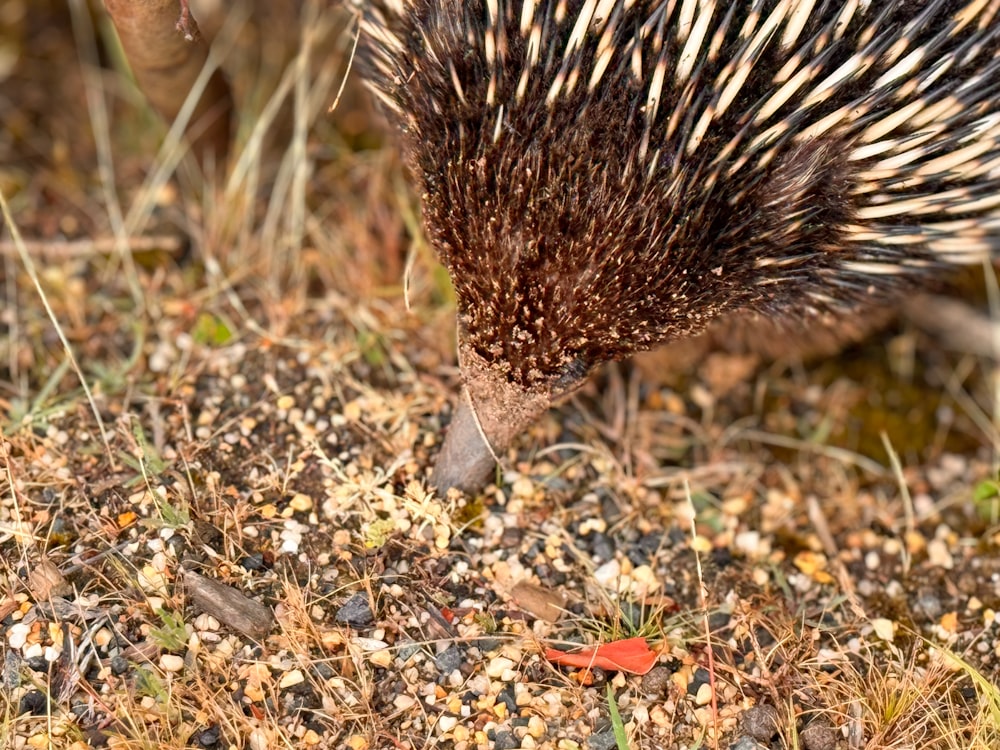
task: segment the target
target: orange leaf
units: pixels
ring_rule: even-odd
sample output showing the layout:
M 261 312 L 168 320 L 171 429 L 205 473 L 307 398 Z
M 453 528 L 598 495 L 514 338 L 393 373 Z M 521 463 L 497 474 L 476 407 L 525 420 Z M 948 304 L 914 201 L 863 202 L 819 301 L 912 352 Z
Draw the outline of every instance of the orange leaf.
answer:
M 599 667 L 610 671 L 623 671 L 638 674 L 645 674 L 653 667 L 659 655 L 650 649 L 644 638 L 636 637 L 587 648 L 570 653 L 554 649 L 546 649 L 545 658 L 556 664 L 585 668 Z

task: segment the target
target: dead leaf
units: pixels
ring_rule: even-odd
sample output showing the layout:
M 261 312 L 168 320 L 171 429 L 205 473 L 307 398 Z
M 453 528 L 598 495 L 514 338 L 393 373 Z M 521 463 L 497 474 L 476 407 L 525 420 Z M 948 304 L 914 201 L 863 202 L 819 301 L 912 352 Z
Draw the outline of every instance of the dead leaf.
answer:
M 59 569 L 55 564 L 47 560 L 43 560 L 40 564 L 32 569 L 28 576 L 28 586 L 34 599 L 39 602 L 48 601 L 54 597 L 63 597 L 71 594 L 71 588 Z
M 521 609 L 539 619 L 549 622 L 556 622 L 565 614 L 568 598 L 565 592 L 554 590 L 528 582 L 520 582 L 513 587 L 510 595 Z

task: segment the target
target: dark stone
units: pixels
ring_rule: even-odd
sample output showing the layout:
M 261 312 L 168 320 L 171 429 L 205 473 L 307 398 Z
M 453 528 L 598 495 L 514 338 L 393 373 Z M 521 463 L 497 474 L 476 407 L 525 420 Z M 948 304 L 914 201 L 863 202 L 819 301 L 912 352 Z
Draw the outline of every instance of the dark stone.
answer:
M 750 736 L 742 736 L 729 746 L 729 750 L 767 750 L 766 746 L 760 744 Z
M 314 661 L 312 665 L 315 671 L 320 678 L 324 680 L 328 680 L 336 676 L 337 674 L 330 666 L 330 665 L 323 661 Z
M 591 735 L 588 739 L 586 743 L 588 750 L 616 750 L 617 744 L 613 729 L 609 728 Z
M 700 688 L 703 684 L 707 684 L 710 680 L 710 675 L 708 671 L 701 667 L 695 668 L 695 670 L 691 680 L 687 688 L 687 693 L 692 696 L 696 696 Z
M 718 547 L 713 549 L 710 556 L 712 561 L 718 568 L 722 569 L 732 564 L 733 560 L 732 551 L 726 547 Z
M 494 637 L 482 637 L 475 640 L 474 644 L 481 652 L 486 653 L 492 652 L 498 650 L 503 642 L 499 639 Z
M 497 696 L 497 703 L 501 702 L 505 704 L 509 715 L 514 716 L 518 714 L 518 708 L 514 688 L 512 684 L 508 683 L 499 692 Z
M 455 644 L 449 646 L 443 651 L 436 655 L 434 659 L 435 666 L 442 675 L 447 675 L 460 668 L 465 660 L 464 650 Z
M 823 719 L 814 719 L 799 734 L 804 750 L 836 750 L 840 731 Z
M 944 610 L 940 597 L 934 593 L 929 591 L 925 591 L 920 593 L 913 605 L 914 611 L 931 621 L 935 621 L 940 617 Z
M 620 610 L 622 618 L 629 625 L 629 629 L 637 629 L 643 624 L 644 618 L 644 614 L 642 606 L 636 602 L 628 601 L 622 601 L 620 604 Z
M 261 553 L 256 553 L 243 557 L 239 562 L 240 566 L 244 568 L 245 570 L 253 572 L 265 570 L 266 566 Z
M 608 680 L 608 674 L 602 667 L 594 667 L 590 669 L 591 677 L 591 689 L 599 689 L 604 688 Z
M 130 668 L 128 660 L 124 657 L 120 655 L 115 655 L 110 662 L 111 673 L 116 676 L 120 676 L 126 673 Z
M 649 557 L 654 556 L 667 541 L 662 532 L 651 532 L 642 536 L 637 542 L 637 547 Z
M 213 748 L 217 746 L 221 738 L 221 733 L 220 728 L 216 725 L 204 729 L 196 732 L 192 739 L 199 747 L 208 748 Z
M 29 714 L 37 716 L 42 716 L 47 714 L 48 710 L 48 700 L 46 694 L 38 690 L 31 690 L 23 695 L 19 701 L 18 710 L 18 715 Z
M 590 535 L 590 551 L 592 556 L 595 560 L 603 562 L 608 561 L 614 558 L 615 548 L 614 541 L 604 533 L 596 532 Z
M 744 732 L 751 737 L 762 742 L 769 742 L 773 736 L 777 733 L 779 725 L 779 711 L 771 704 L 759 704 L 744 711 L 740 717 L 740 723 Z
M 659 665 L 654 667 L 642 677 L 641 684 L 642 691 L 645 695 L 657 697 L 664 696 L 667 692 L 672 683 L 671 679 L 672 671 L 666 666 Z
M 30 669 L 36 672 L 44 673 L 48 672 L 50 664 L 44 657 L 39 655 L 40 656 L 34 656 L 26 660 L 25 662 Z
M 726 612 L 717 611 L 709 615 L 709 627 L 714 634 L 721 631 L 729 625 L 731 616 Z
M 520 742 L 510 731 L 502 730 L 496 732 L 495 738 L 493 746 L 494 750 L 515 750 L 521 746 Z
M 336 613 L 335 618 L 337 622 L 355 627 L 363 627 L 371 624 L 374 618 L 373 613 L 369 604 L 367 595 L 361 592 L 358 592 L 348 599 Z
M 400 641 L 395 644 L 397 645 L 399 658 L 405 663 L 421 650 L 421 645 L 412 641 Z
M 509 549 L 519 547 L 524 535 L 524 530 L 519 527 L 513 526 L 509 526 L 504 529 L 498 546 Z

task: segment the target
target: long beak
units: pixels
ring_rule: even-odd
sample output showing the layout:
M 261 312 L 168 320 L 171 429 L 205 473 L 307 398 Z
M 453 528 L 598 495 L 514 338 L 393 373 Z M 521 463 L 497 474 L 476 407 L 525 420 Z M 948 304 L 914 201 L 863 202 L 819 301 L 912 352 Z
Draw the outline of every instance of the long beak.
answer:
M 524 389 L 508 381 L 504 375 L 488 365 L 478 354 L 460 344 L 460 357 L 464 383 L 463 394 L 447 432 L 442 448 L 435 463 L 431 479 L 434 487 L 442 494 L 453 487 L 470 494 L 479 490 L 486 484 L 495 465 L 495 457 L 502 455 L 517 436 L 543 414 L 551 404 L 548 392 Z

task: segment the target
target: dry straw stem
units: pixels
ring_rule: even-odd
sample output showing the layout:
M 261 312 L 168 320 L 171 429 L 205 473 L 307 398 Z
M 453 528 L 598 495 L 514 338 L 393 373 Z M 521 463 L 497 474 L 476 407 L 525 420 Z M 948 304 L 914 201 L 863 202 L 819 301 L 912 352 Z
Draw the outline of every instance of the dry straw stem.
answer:
M 711 698 L 712 716 L 716 723 L 711 727 L 711 731 L 708 735 L 715 748 L 719 748 L 719 739 L 720 735 L 718 723 L 719 710 L 716 679 L 717 672 L 716 668 L 711 625 L 708 615 L 707 592 L 704 579 L 701 556 L 694 543 L 698 535 L 695 521 L 696 514 L 689 483 L 685 479 L 684 486 L 686 498 L 690 513 L 690 532 L 696 565 L 700 606 L 702 611 L 706 646 L 707 667 L 711 692 Z
M 84 391 L 98 427 L 109 465 L 113 468 L 117 467 L 117 461 L 111 448 L 105 425 L 86 379 L 64 332 L 52 308 L 41 284 L 33 261 L 25 246 L 6 199 L 0 190 L 0 209 L 15 246 L 18 250 L 22 262 L 34 286 L 75 373 Z

